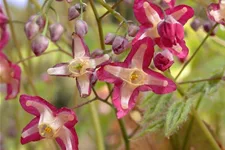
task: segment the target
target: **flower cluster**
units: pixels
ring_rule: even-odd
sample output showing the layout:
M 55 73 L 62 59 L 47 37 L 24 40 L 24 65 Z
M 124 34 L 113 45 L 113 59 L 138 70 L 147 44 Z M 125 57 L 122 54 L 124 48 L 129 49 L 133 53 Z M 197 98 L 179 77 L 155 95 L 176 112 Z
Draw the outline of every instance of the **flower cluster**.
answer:
M 81 18 L 77 19 L 86 9 L 86 4 L 78 4 L 71 6 L 68 10 L 68 21 L 76 19 L 74 27 L 75 31 L 72 35 L 72 59 L 66 62 L 58 63 L 47 70 L 48 75 L 70 78 L 74 78 L 81 97 L 86 97 L 90 96 L 92 88 L 97 80 L 103 81 L 114 85 L 111 97 L 112 103 L 117 111 L 117 118 L 121 118 L 128 114 L 135 106 L 138 100 L 138 95 L 142 92 L 150 91 L 156 94 L 165 94 L 170 93 L 176 90 L 176 84 L 170 79 L 164 76 L 163 72 L 170 69 L 174 62 L 174 56 L 181 60 L 185 60 L 187 58 L 189 51 L 184 39 L 185 35 L 184 30 L 184 26 L 189 19 L 193 17 L 194 11 L 190 6 L 184 5 L 175 5 L 176 0 L 163 0 L 167 5 L 167 9 L 163 10 L 162 8 L 151 1 L 143 0 L 134 0 L 133 10 L 136 18 L 140 25 L 129 24 L 126 36 L 122 36 L 111 33 L 107 34 L 101 44 L 111 45 L 110 52 L 99 49 L 91 53 L 85 41 L 85 37 L 88 32 L 88 24 Z M 37 96 L 20 95 L 20 101 L 21 105 L 25 111 L 35 116 L 22 131 L 21 141 L 22 145 L 32 141 L 37 141 L 45 138 L 50 139 L 55 139 L 62 149 L 67 150 L 78 150 L 78 138 L 74 127 L 77 122 L 77 118 L 75 114 L 71 109 L 65 108 L 58 109 L 45 100 Z M 59 40 L 64 32 L 64 28 L 58 21 L 52 24 L 48 28 L 48 20 L 47 15 L 32 15 L 23 28 L 28 39 L 32 41 L 32 49 L 36 56 L 40 55 L 48 48 L 49 40 L 45 34 L 48 30 L 51 41 L 55 43 Z M 0 46 L 0 81 L 7 86 L 7 94 L 6 99 L 11 99 L 16 97 L 19 91 L 21 70 L 17 64 L 14 64 L 3 54 L 2 50 L 8 40 L 8 33 L 6 29 L 7 18 L 3 13 L 0 7 L 0 29 L 1 33 Z M 211 20 L 220 24 L 225 25 L 225 0 L 220 0 L 218 4 L 213 3 L 208 8 L 208 15 Z M 126 49 L 128 53 L 125 57 L 124 61 L 114 60 L 110 57 L 112 52 L 117 55 L 123 53 Z M 133 40 L 128 41 L 127 35 Z M 55 0 L 59 2 L 64 0 Z M 156 46 L 160 49 L 158 52 Z M 66 1 L 71 3 L 71 0 Z

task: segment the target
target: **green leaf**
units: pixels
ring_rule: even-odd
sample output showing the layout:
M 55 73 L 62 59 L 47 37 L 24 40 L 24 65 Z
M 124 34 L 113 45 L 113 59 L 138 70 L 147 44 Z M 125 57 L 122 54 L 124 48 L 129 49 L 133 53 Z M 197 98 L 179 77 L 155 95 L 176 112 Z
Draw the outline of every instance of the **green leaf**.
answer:
M 142 135 L 147 132 L 153 132 L 163 128 L 165 123 L 166 115 L 167 112 L 169 107 L 172 102 L 172 98 L 171 100 L 172 94 L 158 95 L 155 94 L 150 97 L 150 98 L 143 101 L 142 106 L 143 106 L 146 111 L 145 111 L 143 119 L 141 123 L 141 124 L 143 127 L 143 129 L 139 135 Z M 143 104 L 144 102 L 145 104 L 144 106 Z
M 166 117 L 165 130 L 165 135 L 169 137 L 170 136 L 176 132 L 183 123 L 187 120 L 189 112 L 191 111 L 191 106 L 192 108 L 193 101 L 189 100 L 190 101 L 184 102 L 182 101 L 174 103 L 169 109 Z

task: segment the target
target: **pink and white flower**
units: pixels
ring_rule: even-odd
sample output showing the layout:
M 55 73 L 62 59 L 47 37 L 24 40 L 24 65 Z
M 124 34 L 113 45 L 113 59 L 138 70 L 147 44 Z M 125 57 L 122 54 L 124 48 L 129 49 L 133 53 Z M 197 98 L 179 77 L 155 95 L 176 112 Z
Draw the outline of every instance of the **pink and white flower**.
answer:
M 95 58 L 91 58 L 90 56 L 88 47 L 85 44 L 83 40 L 79 35 L 75 34 L 73 34 L 73 46 L 72 44 L 73 50 L 73 58 L 70 62 L 62 63 L 58 64 L 53 67 L 48 69 L 48 74 L 53 75 L 60 76 L 64 76 L 76 78 L 77 86 L 79 90 L 81 98 L 82 97 L 86 97 L 90 95 L 91 89 L 91 79 L 95 69 L 104 63 L 108 61 L 109 61 L 109 55 L 105 54 L 99 56 Z
M 170 68 L 174 62 L 172 53 L 168 50 L 163 50 L 163 51 L 156 54 L 153 59 L 155 67 L 160 70 L 163 71 L 164 71 Z
M 173 45 L 169 44 L 164 45 L 165 40 L 166 39 L 162 37 L 171 37 L 169 36 L 172 35 L 177 32 L 171 33 L 168 31 L 172 32 L 177 29 L 181 29 L 183 30 L 179 30 L 179 35 L 185 34 L 184 33 L 183 29 L 179 27 L 182 26 L 194 15 L 194 12 L 192 8 L 186 5 L 179 5 L 174 7 L 175 1 L 173 0 L 165 0 L 168 4 L 170 7 L 163 12 L 163 10 L 158 6 L 148 1 L 142 0 L 135 0 L 133 8 L 136 19 L 141 23 L 140 30 L 132 42 L 133 44 L 139 40 L 144 38 L 145 37 L 151 37 L 155 42 L 157 44 L 163 49 L 169 49 L 172 53 L 180 58 L 185 58 L 188 54 L 188 49 L 186 46 L 182 36 L 178 36 L 181 38 L 177 41 L 175 41 L 173 36 L 171 39 L 168 38 L 167 41 L 173 41 Z M 165 32 L 161 31 L 162 27 L 160 28 L 160 24 L 162 26 L 166 24 L 163 28 L 167 30 L 168 32 Z M 162 36 L 162 32 L 166 34 Z M 165 16 L 164 14 L 165 11 Z
M 20 90 L 20 86 L 21 70 L 19 66 L 15 64 L 8 60 L 7 56 L 0 52 L 0 84 L 6 85 L 6 90 L 7 94 L 5 98 L 5 100 L 7 100 L 15 98 L 18 94 Z
M 7 32 L 6 25 L 8 21 L 7 17 L 4 15 L 1 5 L 0 6 L 0 51 L 3 49 L 8 42 L 9 38 L 9 33 Z
M 225 0 L 220 0 L 219 3 L 211 3 L 208 8 L 208 11 L 207 12 L 210 19 L 220 24 L 225 25 Z
M 175 83 L 171 80 L 165 77 L 159 73 L 155 72 L 148 68 L 152 59 L 154 51 L 154 47 L 153 42 L 151 38 L 147 37 L 137 41 L 133 46 L 131 51 L 127 57 L 124 62 L 117 62 L 108 64 L 100 68 L 97 72 L 98 79 L 107 82 L 114 84 L 114 88 L 112 96 L 112 100 L 114 105 L 117 109 L 117 117 L 120 118 L 126 115 L 135 105 L 138 95 L 140 91 L 152 91 L 157 94 L 163 94 L 173 92 L 176 88 Z
M 77 122 L 77 118 L 75 114 L 71 109 L 65 108 L 64 107 L 59 109 L 56 108 L 48 102 L 40 97 L 36 96 L 22 95 L 20 97 L 20 103 L 24 110 L 31 114 L 35 116 L 35 118 L 30 121 L 25 127 L 22 132 L 21 139 L 21 144 L 25 144 L 34 141 L 38 141 L 45 138 L 48 139 L 55 139 L 61 148 L 63 150 L 78 150 L 78 139 L 74 126 Z

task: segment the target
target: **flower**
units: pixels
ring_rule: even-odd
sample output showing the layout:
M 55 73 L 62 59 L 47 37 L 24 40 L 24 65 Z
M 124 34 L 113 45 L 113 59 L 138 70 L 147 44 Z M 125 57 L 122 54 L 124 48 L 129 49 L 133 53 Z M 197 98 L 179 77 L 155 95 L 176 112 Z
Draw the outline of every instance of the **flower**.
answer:
M 161 52 L 157 53 L 154 57 L 153 62 L 154 60 L 154 64 L 156 68 L 162 71 L 164 71 L 171 67 L 174 62 L 173 60 L 173 56 L 171 52 L 168 50 L 164 50 Z
M 50 139 L 55 139 L 60 146 L 62 150 L 78 150 L 78 139 L 74 126 L 77 122 L 77 118 L 75 114 L 71 109 L 65 108 L 64 107 L 59 109 L 56 108 L 48 102 L 40 97 L 36 96 L 22 95 L 20 97 L 20 103 L 24 110 L 31 114 L 35 116 L 35 118 L 30 121 L 24 128 L 21 135 L 21 144 L 25 144 L 30 142 L 33 141 L 38 141 L 45 138 Z
M 95 58 L 91 58 L 89 52 L 88 48 L 85 44 L 82 38 L 78 35 L 74 33 L 72 37 L 73 39 L 73 52 L 73 58 L 70 62 L 62 63 L 58 64 L 53 67 L 48 69 L 48 71 L 47 71 L 49 75 L 64 76 L 76 78 L 77 86 L 79 90 L 81 98 L 82 97 L 86 97 L 90 95 L 91 87 L 91 80 L 94 70 L 102 64 L 109 60 L 109 55 L 105 54 L 99 56 Z
M 8 59 L 1 51 L 0 53 L 0 84 L 2 84 L 6 85 L 6 90 L 7 94 L 5 98 L 5 100 L 7 100 L 12 99 L 16 97 L 20 90 L 20 86 L 21 70 L 19 66 L 15 64 L 14 64 L 10 61 Z
M 211 20 L 223 25 L 225 25 L 225 0 L 220 0 L 219 3 L 211 3 L 208 7 L 208 9 L 207 13 L 209 17 Z
M 4 15 L 1 5 L 0 6 L 0 51 L 3 49 L 8 42 L 9 38 L 9 34 L 6 29 L 6 25 L 8 21 L 7 17 Z
M 169 26 L 167 26 L 167 31 L 173 31 L 177 29 L 176 25 L 183 26 L 194 14 L 194 12 L 192 8 L 186 5 L 179 5 L 174 7 L 175 0 L 165 0 L 168 4 L 171 7 L 165 10 L 165 16 L 163 10 L 158 6 L 150 2 L 143 0 L 135 0 L 133 8 L 136 19 L 141 23 L 140 30 L 132 42 L 133 44 L 139 40 L 144 38 L 145 37 L 151 37 L 155 42 L 157 44 L 163 49 L 167 49 L 171 51 L 172 53 L 180 58 L 185 58 L 188 54 L 188 49 L 185 44 L 183 38 L 178 41 L 174 41 L 174 39 L 170 39 L 173 41 L 173 45 L 164 45 L 164 44 L 162 36 L 161 32 L 162 28 L 159 27 L 159 24 L 163 25 L 164 24 L 169 24 Z M 171 33 L 167 32 L 163 37 L 166 37 L 164 36 L 170 37 Z M 184 31 L 183 30 L 179 30 L 179 34 L 182 35 Z M 180 26 L 179 29 L 181 29 Z
M 114 105 L 117 109 L 117 117 L 120 118 L 126 115 L 135 105 L 136 99 L 140 91 L 152 91 L 157 94 L 163 94 L 173 92 L 176 88 L 175 83 L 171 80 L 165 77 L 159 73 L 155 72 L 148 68 L 150 63 L 153 56 L 154 51 L 153 42 L 151 38 L 147 37 L 136 42 L 132 47 L 131 51 L 128 55 L 124 62 L 119 62 L 111 63 L 101 67 L 97 72 L 98 79 L 107 82 L 114 84 L 114 88 L 112 96 L 112 100 Z

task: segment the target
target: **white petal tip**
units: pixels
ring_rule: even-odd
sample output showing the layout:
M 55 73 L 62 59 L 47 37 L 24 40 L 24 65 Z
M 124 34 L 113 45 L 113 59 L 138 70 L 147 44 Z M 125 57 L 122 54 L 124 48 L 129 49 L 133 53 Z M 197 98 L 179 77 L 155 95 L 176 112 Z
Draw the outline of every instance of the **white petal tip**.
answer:
M 32 102 L 31 101 L 27 101 L 26 104 L 26 106 L 31 106 L 32 104 Z
M 168 81 L 164 81 L 163 84 L 164 88 L 165 87 L 168 85 Z

